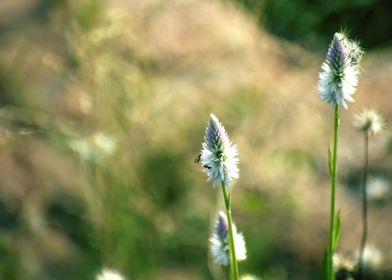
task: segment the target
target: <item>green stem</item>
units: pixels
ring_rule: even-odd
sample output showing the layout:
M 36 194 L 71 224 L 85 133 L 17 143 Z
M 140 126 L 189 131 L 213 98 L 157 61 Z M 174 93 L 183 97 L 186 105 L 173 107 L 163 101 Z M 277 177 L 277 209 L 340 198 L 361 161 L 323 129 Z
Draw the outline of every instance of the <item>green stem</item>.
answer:
M 225 186 L 223 182 L 222 182 L 221 186 L 222 188 L 225 205 L 227 218 L 228 222 L 229 237 L 230 257 L 230 261 L 231 279 L 234 280 L 238 280 L 239 278 L 239 274 L 236 255 L 235 248 L 233 232 L 232 226 L 231 207 L 231 199 L 230 195 L 227 191 L 227 187 Z
M 336 187 L 337 169 L 338 139 L 339 117 L 339 108 L 336 104 L 334 114 L 334 131 L 333 148 L 332 171 L 331 187 L 330 216 L 330 224 L 328 256 L 328 271 L 327 275 L 329 280 L 334 280 L 335 276 L 333 270 L 334 239 L 335 227 L 335 203 Z
M 364 264 L 363 261 L 366 244 L 368 233 L 368 229 L 367 206 L 367 187 L 368 165 L 368 136 L 369 136 L 367 131 L 365 131 L 364 136 L 364 169 L 363 173 L 362 196 L 362 216 L 363 228 L 361 242 L 360 246 L 359 261 L 358 267 L 359 275 L 359 279 L 363 279 L 363 268 Z

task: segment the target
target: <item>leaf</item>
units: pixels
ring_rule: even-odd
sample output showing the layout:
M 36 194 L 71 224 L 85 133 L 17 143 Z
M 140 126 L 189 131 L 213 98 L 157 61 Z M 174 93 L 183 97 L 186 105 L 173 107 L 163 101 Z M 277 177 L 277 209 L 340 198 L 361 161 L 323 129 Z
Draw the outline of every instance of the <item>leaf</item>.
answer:
M 328 266 L 327 255 L 327 250 L 325 250 L 324 254 L 323 263 L 322 278 L 322 279 L 326 280 L 327 279 L 328 269 L 327 264 Z
M 328 251 L 330 250 L 326 249 L 324 253 L 323 263 L 322 278 L 324 280 L 329 280 L 329 275 L 330 271 L 329 266 L 329 255 L 330 255 Z
M 330 176 L 332 176 L 333 164 L 333 157 L 330 145 L 328 148 L 328 164 L 329 172 Z
M 341 233 L 341 223 L 340 214 L 340 210 L 339 210 L 336 216 L 334 228 L 333 239 L 333 252 L 335 252 L 337 248 L 340 239 Z

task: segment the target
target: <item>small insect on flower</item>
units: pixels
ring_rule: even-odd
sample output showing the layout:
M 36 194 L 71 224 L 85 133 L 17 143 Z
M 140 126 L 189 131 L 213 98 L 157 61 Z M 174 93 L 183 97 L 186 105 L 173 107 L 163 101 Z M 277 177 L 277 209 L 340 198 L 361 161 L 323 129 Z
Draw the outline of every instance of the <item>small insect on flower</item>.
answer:
M 199 154 L 194 161 L 194 163 L 198 163 L 196 164 L 200 163 L 201 159 L 201 154 Z M 211 166 L 205 165 L 202 166 L 207 169 L 211 169 Z
M 239 177 L 238 160 L 237 156 L 238 154 L 237 147 L 232 143 L 227 134 L 225 129 L 215 115 L 211 114 L 205 133 L 204 142 L 202 145 L 202 149 L 199 162 L 203 163 L 204 171 L 208 176 L 208 181 L 213 181 L 213 187 L 219 186 L 222 182 L 227 188 L 232 181 L 232 180 Z
M 200 163 L 201 158 L 201 154 L 200 154 L 195 158 L 194 163 L 198 164 L 199 163 Z
M 228 265 L 230 261 L 229 243 L 228 236 L 228 225 L 227 218 L 224 212 L 220 211 L 218 217 L 214 231 L 210 239 L 210 248 L 213 260 L 216 264 L 224 265 Z M 246 259 L 246 250 L 245 241 L 242 233 L 237 233 L 236 225 L 232 224 L 234 239 L 235 249 L 237 261 L 241 261 Z
M 376 110 L 370 109 L 365 109 L 360 113 L 356 115 L 355 116 L 354 126 L 360 131 L 362 131 L 369 134 L 370 135 L 374 135 L 378 134 L 382 131 L 384 126 L 384 122 L 383 118 L 380 113 L 379 114 Z

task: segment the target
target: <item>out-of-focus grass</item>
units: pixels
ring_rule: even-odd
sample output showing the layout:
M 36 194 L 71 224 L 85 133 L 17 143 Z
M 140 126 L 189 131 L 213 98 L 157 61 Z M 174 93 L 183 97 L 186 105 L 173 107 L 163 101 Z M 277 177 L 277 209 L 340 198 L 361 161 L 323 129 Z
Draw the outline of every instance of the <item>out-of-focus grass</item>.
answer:
M 115 268 L 131 279 L 208 279 L 219 274 L 208 261 L 207 245 L 215 211 L 223 205 L 219 194 L 211 188 L 194 159 L 199 153 L 206 123 L 211 111 L 219 116 L 239 149 L 241 177 L 234 187 L 233 214 L 239 230 L 243 231 L 248 245 L 248 260 L 241 264 L 240 270 L 271 279 L 317 279 L 327 237 L 328 193 L 328 176 L 326 154 L 330 129 L 330 109 L 318 100 L 315 87 L 322 56 L 307 52 L 293 44 L 276 39 L 258 29 L 255 23 L 229 4 L 206 1 L 134 1 L 122 2 L 68 1 L 45 6 L 45 21 L 37 20 L 34 13 L 24 12 L 25 22 L 1 33 L 0 72 L 0 167 L 0 220 L 1 279 L 92 279 L 102 266 Z M 361 142 L 350 129 L 351 111 L 342 114 L 342 170 L 339 193 L 343 216 L 343 250 L 353 250 L 357 247 L 359 201 L 351 189 L 345 190 L 345 178 L 351 178 L 360 167 L 357 150 Z M 354 110 L 366 103 L 383 106 L 387 117 L 391 114 L 382 98 L 372 100 L 367 93 L 377 90 L 380 96 L 388 96 L 389 86 L 386 81 L 391 61 L 389 51 L 370 56 Z M 387 203 L 374 210 L 374 243 L 389 246 L 385 235 L 391 225 L 382 214 L 391 210 Z M 375 146 L 373 160 L 390 171 L 390 153 L 385 153 L 387 133 Z M 383 68 L 377 69 L 379 57 L 383 57 Z

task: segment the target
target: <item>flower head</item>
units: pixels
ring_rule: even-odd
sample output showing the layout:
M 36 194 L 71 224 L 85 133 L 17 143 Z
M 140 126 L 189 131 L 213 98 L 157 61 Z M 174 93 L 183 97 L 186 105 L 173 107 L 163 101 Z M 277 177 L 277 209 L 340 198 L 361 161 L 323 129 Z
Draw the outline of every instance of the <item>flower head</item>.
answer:
M 229 241 L 228 238 L 228 224 L 226 215 L 221 211 L 218 216 L 218 218 L 215 227 L 214 232 L 209 240 L 210 242 L 210 248 L 213 259 L 215 263 L 223 265 L 228 265 L 230 262 Z M 242 233 L 237 233 L 236 225 L 232 224 L 234 239 L 236 255 L 237 261 L 241 261 L 246 259 L 246 250 L 245 241 Z
M 333 269 L 335 273 L 337 279 L 354 280 L 353 274 L 355 269 L 355 262 L 353 259 L 349 258 L 348 257 L 338 253 L 334 253 L 332 258 L 333 264 Z
M 122 275 L 115 271 L 110 269 L 105 268 L 96 276 L 96 280 L 125 280 L 125 279 Z
M 365 266 L 369 267 L 376 268 L 381 266 L 384 260 L 384 256 L 382 252 L 377 248 L 371 245 L 367 245 L 365 248 L 363 258 L 365 265 Z
M 225 186 L 229 186 L 232 180 L 239 177 L 238 160 L 237 156 L 238 154 L 237 147 L 232 143 L 227 134 L 225 129 L 214 114 L 211 114 L 205 133 L 204 142 L 202 145 L 202 149 L 200 159 L 204 167 L 204 171 L 208 176 L 208 181 L 213 181 L 213 188 L 219 185 L 223 182 Z
M 347 110 L 347 101 L 352 102 L 354 101 L 352 96 L 355 92 L 358 81 L 359 69 L 359 63 L 362 57 L 363 52 L 357 43 L 348 39 L 343 33 L 335 33 L 327 53 L 326 60 L 322 66 L 322 72 L 320 72 L 318 86 L 320 98 L 328 102 L 334 107 L 338 104 Z
M 348 257 L 338 253 L 334 253 L 333 256 L 333 267 L 335 271 L 344 270 L 349 271 L 353 271 L 354 269 L 355 264 L 353 260 L 348 258 Z
M 246 274 L 246 275 L 241 276 L 240 280 L 258 280 L 260 279 L 255 276 L 250 274 Z
M 355 116 L 354 126 L 359 130 L 369 134 L 370 135 L 374 135 L 378 134 L 383 130 L 384 122 L 383 117 L 377 111 L 370 109 L 365 109 L 360 113 Z

